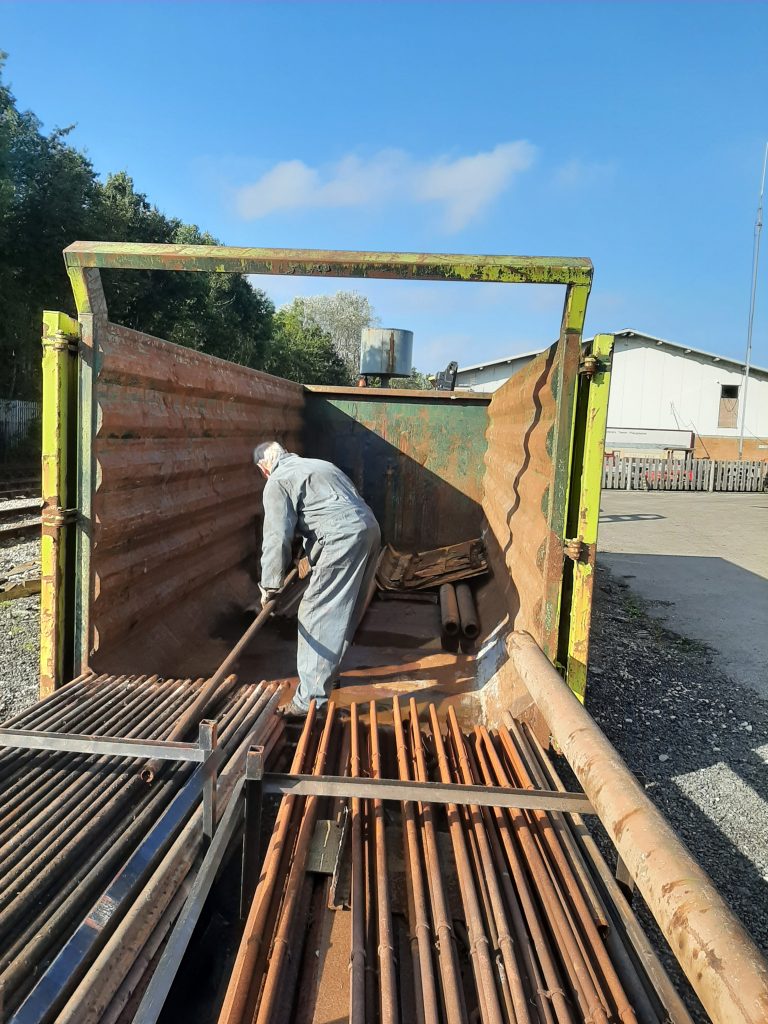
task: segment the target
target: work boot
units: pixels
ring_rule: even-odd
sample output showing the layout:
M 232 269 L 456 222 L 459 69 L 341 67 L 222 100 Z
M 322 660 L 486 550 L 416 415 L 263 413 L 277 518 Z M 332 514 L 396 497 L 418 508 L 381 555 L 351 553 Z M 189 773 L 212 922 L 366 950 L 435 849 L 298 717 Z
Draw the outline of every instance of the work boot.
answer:
M 282 709 L 282 713 L 285 718 L 296 719 L 306 719 L 309 710 L 300 706 L 292 699 L 289 704 Z

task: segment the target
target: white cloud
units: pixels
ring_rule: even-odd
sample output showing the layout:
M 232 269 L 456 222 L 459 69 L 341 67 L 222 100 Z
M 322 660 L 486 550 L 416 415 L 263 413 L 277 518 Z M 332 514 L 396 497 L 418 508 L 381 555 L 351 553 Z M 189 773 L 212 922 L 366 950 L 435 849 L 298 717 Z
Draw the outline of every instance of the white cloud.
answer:
M 557 169 L 554 176 L 555 183 L 561 187 L 573 188 L 598 184 L 613 177 L 616 171 L 616 164 L 612 162 L 596 162 L 585 161 L 578 158 L 574 158 L 569 160 Z
M 351 154 L 326 167 L 311 167 L 297 159 L 278 163 L 253 183 L 238 190 L 236 198 L 238 212 L 244 219 L 259 219 L 275 212 L 302 209 L 356 207 L 379 205 L 395 201 L 435 203 L 442 207 L 444 225 L 448 231 L 458 231 L 480 215 L 512 184 L 515 177 L 531 167 L 536 157 L 536 148 L 525 140 L 497 145 L 493 150 L 456 158 L 442 156 L 426 161 L 418 161 L 402 150 L 383 150 L 367 159 Z

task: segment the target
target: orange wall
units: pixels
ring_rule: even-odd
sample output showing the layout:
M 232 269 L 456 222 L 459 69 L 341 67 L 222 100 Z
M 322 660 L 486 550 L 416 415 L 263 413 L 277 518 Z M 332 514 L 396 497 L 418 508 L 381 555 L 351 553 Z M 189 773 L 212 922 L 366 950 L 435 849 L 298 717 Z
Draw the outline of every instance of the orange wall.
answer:
M 716 459 L 729 460 L 738 458 L 738 437 L 706 436 L 695 435 L 694 457 Z M 768 442 L 755 439 L 745 438 L 743 449 L 744 458 L 752 460 L 768 460 L 768 447 L 758 447 L 762 444 L 768 444 Z

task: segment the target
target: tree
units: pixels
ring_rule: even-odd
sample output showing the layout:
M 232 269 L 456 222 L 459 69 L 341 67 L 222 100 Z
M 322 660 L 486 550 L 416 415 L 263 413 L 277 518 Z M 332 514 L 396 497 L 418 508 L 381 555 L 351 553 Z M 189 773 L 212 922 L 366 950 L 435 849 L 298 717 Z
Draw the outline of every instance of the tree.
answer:
M 44 136 L 39 120 L 31 112 L 20 112 L 8 87 L 0 79 L 0 293 L 4 312 L 0 321 L 0 356 L 4 370 L 3 398 L 39 398 L 40 337 L 43 308 L 56 308 L 73 312 L 72 294 L 61 255 L 62 249 L 77 237 L 87 237 L 90 212 L 97 186 L 94 171 L 89 161 L 66 142 L 70 128 L 58 129 Z M 0 52 L 0 75 L 7 55 Z
M 168 340 L 255 368 L 263 368 L 272 329 L 273 305 L 264 292 L 251 286 L 243 275 L 196 272 L 174 273 L 159 271 L 111 271 L 103 275 L 109 315 L 113 321 L 151 333 Z M 143 194 L 135 191 L 132 179 L 125 172 L 109 176 L 98 195 L 94 217 L 100 239 L 181 244 L 219 244 L 215 238 L 197 227 L 163 215 Z
M 344 386 L 352 383 L 351 376 L 344 362 L 338 354 L 329 335 L 313 324 L 305 324 L 303 317 L 302 299 L 294 299 L 292 303 L 282 308 L 274 315 L 272 335 L 264 366 L 267 372 L 305 384 L 318 384 Z
M 428 376 L 421 373 L 416 367 L 412 367 L 410 376 L 405 378 L 392 378 L 391 383 L 392 387 L 397 388 L 419 390 L 430 390 L 434 387 Z
M 163 215 L 135 186 L 125 171 L 108 177 L 105 183 L 100 182 L 89 160 L 66 141 L 71 128 L 56 129 L 46 135 L 33 113 L 19 111 L 12 93 L 1 79 L 6 54 L 0 53 L 0 290 L 4 312 L 0 322 L 0 358 L 4 367 L 2 397 L 35 399 L 40 395 L 40 338 L 43 309 L 57 309 L 74 315 L 74 302 L 61 251 L 76 239 L 215 245 L 216 240 L 196 227 Z M 273 305 L 264 292 L 253 288 L 245 277 L 233 274 L 108 271 L 102 275 L 111 320 L 256 368 L 263 367 L 272 328 Z
M 363 328 L 372 326 L 379 321 L 367 297 L 355 291 L 340 291 L 332 295 L 319 295 L 294 300 L 304 325 L 314 325 L 329 335 L 336 351 L 346 365 L 350 375 L 356 374 L 359 368 L 361 333 Z

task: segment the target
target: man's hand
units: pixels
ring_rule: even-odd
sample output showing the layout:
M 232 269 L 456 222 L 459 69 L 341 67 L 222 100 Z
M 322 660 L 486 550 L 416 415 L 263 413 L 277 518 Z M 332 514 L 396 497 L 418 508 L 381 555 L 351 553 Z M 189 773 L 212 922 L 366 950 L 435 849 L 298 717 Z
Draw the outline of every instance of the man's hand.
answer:
M 263 610 L 267 604 L 273 600 L 279 591 L 263 588 L 260 584 L 259 588 L 261 597 L 261 606 Z
M 305 556 L 298 560 L 297 567 L 299 580 L 304 580 L 310 575 L 312 568 L 308 558 Z

